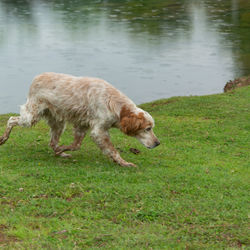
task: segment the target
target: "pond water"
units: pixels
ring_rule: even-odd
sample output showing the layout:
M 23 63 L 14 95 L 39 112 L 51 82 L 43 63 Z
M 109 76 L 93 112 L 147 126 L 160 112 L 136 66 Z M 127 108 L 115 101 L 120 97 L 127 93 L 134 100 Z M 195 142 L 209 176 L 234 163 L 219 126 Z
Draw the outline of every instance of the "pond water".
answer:
M 241 76 L 250 74 L 250 1 L 242 0 L 230 0 L 224 1 L 212 0 L 79 0 L 0 0 L 0 113 L 19 112 L 19 106 L 25 102 L 30 83 L 35 75 L 48 71 L 67 73 L 79 76 L 94 76 L 102 78 L 108 81 L 127 95 L 138 104 L 162 98 L 186 95 L 201 95 L 222 92 L 223 87 L 228 80 Z

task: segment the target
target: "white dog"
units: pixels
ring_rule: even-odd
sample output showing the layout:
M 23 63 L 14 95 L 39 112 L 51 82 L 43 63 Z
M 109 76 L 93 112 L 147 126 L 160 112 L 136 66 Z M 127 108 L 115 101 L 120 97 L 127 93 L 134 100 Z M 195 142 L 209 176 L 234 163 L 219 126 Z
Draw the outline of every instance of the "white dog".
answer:
M 89 128 L 91 129 L 91 136 L 95 142 L 100 148 L 104 154 L 108 155 L 113 161 L 123 166 L 136 166 L 123 160 L 118 152 L 111 143 L 108 131 L 112 126 L 118 128 L 127 135 L 137 138 L 142 144 L 148 148 L 153 148 L 161 144 L 153 132 L 154 122 L 153 118 L 145 111 L 139 108 L 127 97 L 104 80 L 96 78 L 82 77 L 75 77 L 70 75 L 54 73 L 44 73 L 35 77 L 30 88 L 26 104 L 21 105 L 20 116 L 12 117 L 8 120 L 6 131 L 0 139 L 0 145 L 6 142 L 13 127 L 17 125 L 25 127 L 30 127 L 37 123 L 41 118 L 46 119 L 51 129 L 51 139 L 50 144 L 56 155 L 64 157 L 70 157 L 63 151 L 71 151 L 78 150 L 86 133 Z M 58 145 L 59 139 L 64 130 L 66 121 L 74 124 L 74 142 L 70 145 Z

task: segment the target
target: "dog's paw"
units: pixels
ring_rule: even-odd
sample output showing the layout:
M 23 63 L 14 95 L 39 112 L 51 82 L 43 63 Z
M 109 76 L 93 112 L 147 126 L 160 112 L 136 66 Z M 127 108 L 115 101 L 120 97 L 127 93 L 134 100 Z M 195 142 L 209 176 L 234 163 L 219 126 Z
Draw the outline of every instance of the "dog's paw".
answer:
M 125 162 L 119 163 L 119 164 L 124 167 L 138 167 L 136 165 L 130 162 L 127 162 L 123 161 Z
M 55 155 L 63 158 L 70 158 L 73 156 L 71 154 L 67 154 L 63 152 L 59 154 L 57 154 Z
M 1 136 L 0 139 L 0 145 L 4 144 L 8 138 L 4 137 L 6 136 Z

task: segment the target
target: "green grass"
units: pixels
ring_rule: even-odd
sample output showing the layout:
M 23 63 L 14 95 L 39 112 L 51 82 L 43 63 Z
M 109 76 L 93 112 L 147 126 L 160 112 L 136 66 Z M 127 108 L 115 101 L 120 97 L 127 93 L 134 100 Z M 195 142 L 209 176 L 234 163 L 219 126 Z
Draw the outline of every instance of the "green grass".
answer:
M 249 214 L 250 118 L 250 87 L 244 87 L 230 93 L 197 97 L 177 97 L 140 105 L 146 110 L 150 112 L 155 119 L 156 124 L 155 131 L 161 142 L 160 146 L 152 150 L 146 149 L 133 138 L 127 137 L 117 130 L 111 130 L 112 140 L 115 146 L 120 149 L 123 158 L 136 164 L 139 168 L 126 168 L 118 166 L 105 157 L 87 135 L 80 151 L 74 152 L 71 159 L 56 158 L 48 146 L 49 128 L 42 122 L 32 129 L 15 127 L 7 144 L 0 147 L 0 248 L 13 249 L 80 249 L 84 248 L 131 249 L 184 249 L 208 249 L 249 247 L 248 229 L 249 225 Z M 4 132 L 5 126 L 9 115 L 0 115 L 0 135 Z M 67 129 L 62 139 L 62 143 L 70 143 L 72 139 L 71 130 Z M 130 152 L 129 147 L 137 148 L 142 152 L 137 155 Z

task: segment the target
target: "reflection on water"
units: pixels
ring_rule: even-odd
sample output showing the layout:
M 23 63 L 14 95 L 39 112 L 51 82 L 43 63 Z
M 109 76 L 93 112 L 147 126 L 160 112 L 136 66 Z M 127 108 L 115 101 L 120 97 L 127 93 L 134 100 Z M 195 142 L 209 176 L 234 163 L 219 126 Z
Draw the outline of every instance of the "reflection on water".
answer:
M 13 112 L 19 112 L 18 105 L 24 103 L 31 80 L 37 74 L 47 71 L 68 73 L 76 75 L 95 76 L 106 79 L 138 103 L 179 95 L 197 95 L 221 92 L 226 81 L 235 77 L 250 74 L 250 2 L 242 0 L 230 0 L 226 1 L 208 0 L 144 0 L 73 0 L 69 1 L 57 0 L 30 1 L 26 0 L 0 0 L 0 113 Z

